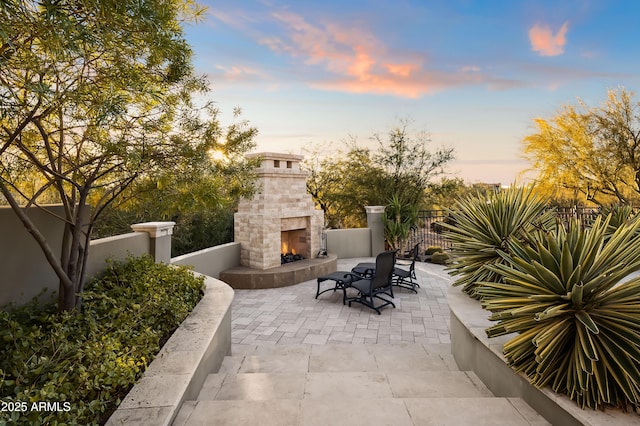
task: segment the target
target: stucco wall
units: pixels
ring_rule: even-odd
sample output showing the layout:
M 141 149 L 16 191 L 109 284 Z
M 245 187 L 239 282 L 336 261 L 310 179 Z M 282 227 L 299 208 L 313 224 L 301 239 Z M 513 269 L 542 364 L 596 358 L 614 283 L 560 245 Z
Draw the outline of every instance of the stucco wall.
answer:
M 90 241 L 90 249 L 86 269 L 86 279 L 90 279 L 100 272 L 106 267 L 107 259 L 119 260 L 120 261 L 126 259 L 129 255 L 134 256 L 140 256 L 144 254 L 150 254 L 150 241 L 149 234 L 145 232 L 136 232 L 99 239 Z
M 329 230 L 325 231 L 327 238 L 327 251 L 335 255 L 339 258 L 368 257 L 374 256 L 371 252 L 371 230 L 368 228 L 357 228 L 355 229 L 343 229 Z
M 47 261 L 40 247 L 26 230 L 11 208 L 2 206 L 0 210 L 0 307 L 11 303 L 21 306 L 46 289 L 42 302 L 54 297 L 58 290 L 58 278 Z M 86 276 L 87 280 L 105 268 L 107 258 L 122 260 L 129 255 L 138 256 L 150 252 L 150 238 L 146 232 L 121 235 L 91 241 Z M 63 229 L 63 222 L 58 218 L 37 208 L 31 208 L 27 213 L 43 235 L 54 252 L 55 258 L 59 260 Z M 63 215 L 62 205 L 45 206 L 47 210 L 59 216 Z
M 24 304 L 40 293 L 44 288 L 48 289 L 47 293 L 50 297 L 52 291 L 57 291 L 58 285 L 57 277 L 49 265 L 40 247 L 29 233 L 10 207 L 2 206 L 0 210 L 0 306 L 10 303 Z M 62 238 L 63 223 L 55 217 L 39 209 L 31 208 L 28 212 L 29 216 L 49 243 L 56 257 L 59 258 Z M 62 206 L 46 206 L 47 210 L 58 215 L 63 215 Z
M 215 278 L 219 278 L 220 272 L 239 265 L 240 263 L 240 255 L 241 245 L 238 241 L 205 249 L 192 253 L 176 257 L 171 259 L 171 264 L 184 265 L 192 266 L 196 272 Z

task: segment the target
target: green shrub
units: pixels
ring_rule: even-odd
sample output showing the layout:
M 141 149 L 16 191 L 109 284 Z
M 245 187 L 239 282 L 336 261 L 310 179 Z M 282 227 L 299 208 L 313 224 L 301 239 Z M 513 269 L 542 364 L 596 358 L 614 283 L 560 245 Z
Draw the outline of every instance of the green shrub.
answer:
M 583 407 L 600 409 L 610 405 L 627 409 L 629 405 L 637 410 L 640 406 L 640 277 L 628 277 L 640 269 L 640 240 L 637 236 L 640 226 L 640 217 L 622 222 L 615 232 L 609 235 L 613 218 L 612 214 L 605 219 L 597 218 L 589 229 L 583 229 L 578 222 L 573 222 L 567 231 L 562 227 L 542 238 L 534 245 L 516 242 L 518 255 L 500 254 L 506 262 L 488 266 L 490 270 L 503 277 L 503 283 L 485 282 L 477 289 L 483 299 L 483 307 L 492 312 L 490 319 L 499 323 L 486 330 L 490 337 L 514 333 L 519 334 L 504 345 L 504 355 L 516 371 L 525 373 L 534 385 L 541 387 L 549 384 L 555 392 L 565 393 Z
M 144 371 L 163 343 L 184 319 L 202 297 L 203 279 L 194 277 L 186 268 L 157 264 L 148 256 L 110 265 L 100 279 L 88 284 L 83 296 L 83 312 L 58 314 L 54 305 L 39 308 L 35 303 L 7 312 L 0 312 L 0 392 L 3 402 L 52 402 L 69 403 L 67 411 L 40 411 L 0 413 L 0 423 L 23 424 L 95 424 L 104 422 Z
M 425 255 L 433 255 L 434 253 L 443 252 L 443 249 L 439 246 L 428 246 L 425 251 Z
M 432 255 L 431 262 L 437 264 L 441 264 L 441 265 L 445 264 L 449 264 L 451 259 L 450 255 L 444 252 L 437 252 Z
M 463 291 L 472 297 L 477 299 L 481 297 L 477 290 L 481 282 L 498 282 L 502 279 L 499 271 L 489 266 L 506 263 L 497 251 L 513 253 L 515 241 L 533 241 L 532 234 L 536 229 L 551 229 L 555 227 L 555 218 L 552 212 L 546 210 L 547 200 L 534 194 L 531 189 L 519 188 L 512 188 L 491 194 L 486 197 L 478 195 L 465 198 L 458 202 L 455 210 L 451 213 L 454 223 L 443 223 L 446 238 L 452 243 L 451 252 L 455 260 L 449 268 L 450 274 L 461 276 L 454 282 L 454 286 L 463 285 Z

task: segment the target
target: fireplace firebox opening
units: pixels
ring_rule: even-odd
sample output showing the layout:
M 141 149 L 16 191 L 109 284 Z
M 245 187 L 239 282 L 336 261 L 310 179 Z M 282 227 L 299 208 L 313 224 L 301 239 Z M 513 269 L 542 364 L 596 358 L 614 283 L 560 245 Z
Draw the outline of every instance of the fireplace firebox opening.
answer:
M 302 260 L 309 256 L 308 252 L 307 233 L 306 229 L 297 229 L 295 230 L 281 231 L 281 264 L 289 263 L 295 261 Z

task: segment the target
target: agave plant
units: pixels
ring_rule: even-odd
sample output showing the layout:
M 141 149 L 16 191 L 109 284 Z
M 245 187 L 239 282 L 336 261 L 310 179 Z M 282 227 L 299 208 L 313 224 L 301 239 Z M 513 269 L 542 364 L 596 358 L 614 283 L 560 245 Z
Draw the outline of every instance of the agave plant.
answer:
M 501 274 L 495 269 L 489 268 L 490 265 L 500 264 L 505 262 L 497 251 L 512 253 L 514 249 L 513 243 L 520 241 L 532 241 L 532 233 L 537 229 L 547 230 L 555 227 L 555 219 L 553 213 L 547 209 L 547 200 L 533 193 L 532 189 L 512 188 L 491 195 L 487 198 L 477 195 L 459 200 L 451 215 L 454 220 L 453 224 L 442 223 L 445 228 L 444 236 L 452 243 L 452 254 L 455 261 L 449 268 L 450 274 L 461 276 L 454 282 L 454 286 L 464 285 L 464 292 L 477 299 L 482 297 L 477 291 L 481 282 L 500 282 Z
M 640 218 L 624 223 L 607 240 L 607 230 L 613 218 L 597 218 L 589 229 L 583 229 L 578 222 L 573 222 L 567 231 L 561 227 L 541 238 L 535 246 L 517 244 L 518 256 L 500 252 L 505 263 L 490 265 L 489 269 L 502 276 L 503 283 L 484 282 L 478 291 L 484 299 L 483 307 L 492 312 L 490 319 L 498 323 L 486 330 L 489 337 L 514 333 L 519 334 L 504 345 L 504 355 L 515 370 L 526 374 L 534 385 L 541 387 L 548 385 L 556 392 L 565 393 L 583 407 L 600 409 L 610 405 L 626 409 L 630 405 L 636 410 L 640 405 L 640 276 L 629 276 L 640 269 L 640 239 L 636 236 L 640 228 Z

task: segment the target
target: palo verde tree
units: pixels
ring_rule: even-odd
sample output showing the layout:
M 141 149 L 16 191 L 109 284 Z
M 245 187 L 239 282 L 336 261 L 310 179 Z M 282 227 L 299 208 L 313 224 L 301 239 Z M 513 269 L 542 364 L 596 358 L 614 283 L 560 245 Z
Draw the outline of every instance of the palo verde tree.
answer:
M 204 80 L 194 75 L 191 63 L 191 50 L 184 38 L 182 23 L 200 17 L 204 10 L 190 0 L 6 0 L 0 3 L 0 192 L 33 236 L 59 279 L 59 306 L 61 310 L 72 310 L 80 304 L 89 242 L 94 224 L 102 211 L 137 179 L 170 168 L 179 173 L 192 159 L 203 157 L 216 142 L 217 121 L 209 119 L 214 111 L 209 104 L 195 108 L 191 95 L 207 91 Z M 59 256 L 30 218 L 27 209 L 53 200 L 63 205 L 64 238 Z
M 640 102 L 633 100 L 634 94 L 622 88 L 609 91 L 607 100 L 599 107 L 589 107 L 580 101 L 577 106 L 571 105 L 564 106 L 558 114 L 550 119 L 535 119 L 536 132 L 524 138 L 524 154 L 533 164 L 533 168 L 539 171 L 538 179 L 540 188 L 545 188 L 550 195 L 560 189 L 566 189 L 579 194 L 586 200 L 600 205 L 614 203 L 630 204 L 640 200 Z

